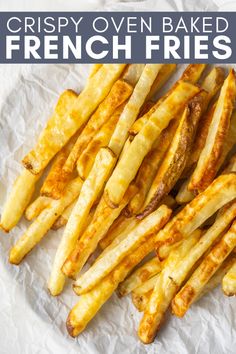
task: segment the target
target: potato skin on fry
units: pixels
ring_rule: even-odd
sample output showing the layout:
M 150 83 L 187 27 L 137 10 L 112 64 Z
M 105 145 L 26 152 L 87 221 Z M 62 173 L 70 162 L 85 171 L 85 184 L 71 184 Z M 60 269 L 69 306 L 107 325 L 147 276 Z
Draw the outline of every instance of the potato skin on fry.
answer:
M 212 119 L 204 147 L 201 153 L 195 170 L 191 178 L 188 188 L 191 191 L 197 191 L 198 193 L 204 190 L 212 181 L 216 175 L 217 171 L 217 167 L 222 154 L 225 139 L 227 135 L 230 125 L 230 119 L 234 106 L 236 95 L 236 79 L 234 71 L 232 69 L 222 87 L 221 91 Z

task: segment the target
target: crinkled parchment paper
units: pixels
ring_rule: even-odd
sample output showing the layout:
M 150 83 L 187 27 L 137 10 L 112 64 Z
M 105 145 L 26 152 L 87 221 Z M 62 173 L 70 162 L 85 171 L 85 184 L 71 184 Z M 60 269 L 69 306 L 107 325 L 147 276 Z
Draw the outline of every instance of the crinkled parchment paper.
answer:
M 236 353 L 236 320 L 235 313 L 236 299 L 224 297 L 220 289 L 215 290 L 203 298 L 189 310 L 182 320 L 167 314 L 166 321 L 153 344 L 145 346 L 138 340 L 136 332 L 139 323 L 140 315 L 133 306 L 129 297 L 119 300 L 115 293 L 110 300 L 106 303 L 82 334 L 75 340 L 69 339 L 66 332 L 65 323 L 68 312 L 78 299 L 73 293 L 70 281 L 61 296 L 54 298 L 49 295 L 47 289 L 47 282 L 52 262 L 62 231 L 50 231 L 41 243 L 25 259 L 20 266 L 13 266 L 8 264 L 8 252 L 15 241 L 26 229 L 28 223 L 23 217 L 18 226 L 8 235 L 1 233 L 0 248 L 1 264 L 18 284 L 28 304 L 38 316 L 68 341 L 68 353 L 76 344 L 78 353 L 172 353 L 177 354 L 194 353 Z M 44 126 L 60 93 L 65 89 L 70 88 L 74 89 L 78 92 L 83 88 L 89 69 L 89 65 L 32 65 L 29 70 L 25 70 L 25 74 L 20 76 L 14 84 L 14 88 L 6 98 L 2 107 L 0 125 L 0 202 L 2 206 L 14 180 L 21 169 L 20 160 L 34 144 L 40 131 Z M 134 9 L 143 10 L 211 10 L 216 8 L 208 1 L 189 1 L 187 6 L 184 1 L 169 0 L 163 8 L 163 1 L 150 0 L 145 2 L 132 3 L 128 2 L 121 4 L 110 2 L 105 9 L 126 10 Z M 25 341 L 29 340 L 27 332 L 22 340 L 17 337 L 21 330 L 16 328 L 13 340 L 5 328 L 1 328 L 1 333 L 5 340 Z M 42 353 L 52 353 L 50 346 L 42 342 Z M 6 293 L 8 288 L 12 284 L 5 284 L 0 282 L 1 292 Z M 17 306 L 17 299 L 9 299 L 9 306 Z M 29 342 L 29 353 L 34 353 L 33 344 Z M 37 325 L 32 330 L 37 331 Z

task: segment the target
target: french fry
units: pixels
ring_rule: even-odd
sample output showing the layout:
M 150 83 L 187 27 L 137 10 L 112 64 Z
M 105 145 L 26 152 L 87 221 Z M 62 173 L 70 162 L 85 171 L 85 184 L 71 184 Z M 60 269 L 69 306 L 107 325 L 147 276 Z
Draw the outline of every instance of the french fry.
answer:
M 75 140 L 74 136 L 73 138 L 71 138 L 67 145 L 58 152 L 53 162 L 50 170 L 41 188 L 40 193 L 43 196 L 49 197 L 55 199 L 60 199 L 63 194 L 63 191 L 67 182 L 69 182 L 69 181 L 68 177 L 64 175 L 62 168 L 69 155 L 70 152 L 74 144 Z
M 126 232 L 128 233 L 133 227 L 137 225 L 138 221 L 136 218 L 126 218 L 125 215 L 120 214 L 120 215 L 113 223 L 104 237 L 100 240 L 99 245 L 102 250 L 106 249 L 122 232 Z
M 137 293 L 132 293 L 132 301 L 134 305 L 137 309 L 139 312 L 143 312 L 145 309 L 150 299 L 151 293 L 152 295 L 152 290 L 148 292 L 141 295 L 135 294 Z
M 69 314 L 67 321 L 67 329 L 69 333 L 72 337 L 78 336 L 84 329 L 91 320 L 96 314 L 101 307 L 109 298 L 115 290 L 121 281 L 123 281 L 129 273 L 146 255 L 150 253 L 154 246 L 153 237 L 151 236 L 148 240 L 142 243 L 135 251 L 130 254 L 107 276 L 96 286 L 92 290 L 85 294 L 81 296 L 78 303 L 74 307 Z
M 113 222 L 119 215 L 122 210 L 127 204 L 132 196 L 136 191 L 136 187 L 131 185 L 119 206 L 115 211 L 107 205 L 103 197 L 102 198 L 96 210 L 93 220 L 79 240 L 71 252 L 66 259 L 62 267 L 62 270 L 64 274 L 72 278 L 76 278 L 76 276 L 80 271 L 86 262 L 89 257 L 95 250 L 99 242 L 106 233 Z
M 134 87 L 136 85 L 142 74 L 145 64 L 129 64 L 131 65 L 127 65 L 122 75 L 122 79 Z
M 143 317 L 140 323 L 138 333 L 139 337 L 143 343 L 151 343 L 154 339 L 157 332 L 163 320 L 165 313 L 171 302 L 171 301 L 175 294 L 177 285 L 173 279 L 172 276 L 173 271 L 180 261 L 197 242 L 201 235 L 201 230 L 195 230 L 193 234 L 187 239 L 175 250 L 171 252 L 158 278 L 152 293 L 149 301 L 145 309 Z
M 127 138 L 129 129 L 137 118 L 139 111 L 143 104 L 159 71 L 162 68 L 163 64 L 146 64 L 138 81 L 130 98 L 121 115 L 118 123 L 109 143 L 109 147 L 115 154 L 118 157 Z
M 175 64 L 167 64 L 163 65 L 156 78 L 154 82 L 146 99 L 147 100 L 148 100 L 152 99 L 155 95 L 163 86 L 168 80 L 172 74 L 173 74 L 176 69 L 177 65 Z
M 229 74 L 222 87 L 219 99 L 217 103 L 211 123 L 209 129 L 205 145 L 202 151 L 198 161 L 197 166 L 191 178 L 188 188 L 191 191 L 202 191 L 211 183 L 215 176 L 217 172 L 217 168 L 216 167 L 221 157 L 224 144 L 224 141 L 227 136 L 230 124 L 230 120 L 234 105 L 236 94 L 236 85 L 235 74 L 232 69 Z
M 200 78 L 206 66 L 206 64 L 191 64 L 187 66 L 187 67 L 180 78 L 170 89 L 164 96 L 160 98 L 157 102 L 149 111 L 134 122 L 129 131 L 130 135 L 134 136 L 137 135 L 148 121 L 151 116 L 157 109 L 160 105 L 176 88 L 181 81 L 189 82 L 190 83 L 195 84 Z
M 127 215 L 133 215 L 138 213 L 142 208 L 149 190 L 164 156 L 174 136 L 179 123 L 179 119 L 173 119 L 169 124 L 167 128 L 164 129 L 157 140 L 154 144 L 155 145 L 149 153 L 147 154 L 142 163 L 135 179 L 135 182 L 138 187 L 138 191 L 132 199 L 127 207 Z
M 175 315 L 179 317 L 183 316 L 189 308 L 193 302 L 201 292 L 205 285 L 218 269 L 226 258 L 234 248 L 236 245 L 236 222 L 234 222 L 226 234 L 222 238 L 205 257 L 201 263 L 175 297 L 172 302 L 172 310 Z
M 118 205 L 124 194 L 129 184 L 134 178 L 144 158 L 151 149 L 154 142 L 160 135 L 160 134 L 186 103 L 190 99 L 199 92 L 199 88 L 188 83 L 184 82 L 180 82 L 176 87 L 176 89 L 166 98 L 149 119 L 138 135 L 137 134 L 131 143 L 128 150 L 121 160 L 118 163 L 106 186 L 105 190 L 108 203 L 114 207 Z
M 125 67 L 125 64 L 104 64 L 101 68 L 89 81 L 87 85 L 73 103 L 66 96 L 61 97 L 53 115 L 49 120 L 45 128 L 41 134 L 35 147 L 30 153 L 26 155 L 22 161 L 25 167 L 35 174 L 37 174 L 45 168 L 49 162 L 55 155 L 69 140 L 87 120 L 104 98 L 106 97 L 115 81 L 118 79 Z
M 205 145 L 210 125 L 212 121 L 216 107 L 217 103 L 217 100 L 215 103 L 210 106 L 206 112 L 202 117 L 200 121 L 193 145 L 194 147 L 189 157 L 185 170 L 183 174 L 186 175 L 192 172 L 192 171 L 195 167 L 198 161 L 202 151 Z
M 120 296 L 125 296 L 141 285 L 147 280 L 161 271 L 161 264 L 160 260 L 156 257 L 154 257 L 143 265 L 137 269 L 126 279 L 120 284 L 118 288 L 118 292 Z
M 90 71 L 89 75 L 89 79 L 93 77 L 98 71 L 102 66 L 104 64 L 93 64 Z
M 148 216 L 145 220 L 140 223 L 128 234 L 126 238 L 115 247 L 108 252 L 87 271 L 78 278 L 74 285 L 77 294 L 82 294 L 88 291 L 93 288 L 96 284 L 108 274 L 131 252 L 136 249 L 143 241 L 148 239 L 152 235 L 158 231 L 168 220 L 172 211 L 163 205 L 154 212 Z
M 141 296 L 148 293 L 153 290 L 158 279 L 160 275 L 161 270 L 160 272 L 154 275 L 149 279 L 147 280 L 141 285 L 135 289 L 133 290 L 133 294 L 136 294 L 137 296 Z M 164 265 L 164 261 L 162 264 L 162 268 L 163 268 L 165 264 Z
M 233 264 L 224 277 L 222 281 L 222 288 L 225 295 L 230 296 L 236 295 L 236 259 L 235 259 Z
M 57 230 L 62 227 L 65 226 L 68 221 L 69 218 L 76 203 L 76 200 L 73 202 L 66 208 L 65 209 L 61 215 L 54 223 L 52 227 L 53 230 Z
M 15 181 L 11 191 L 4 206 L 1 217 L 1 221 L 0 225 L 2 229 L 6 232 L 8 232 L 17 224 L 24 212 L 31 199 L 32 196 L 35 189 L 36 182 L 38 181 L 42 174 L 34 175 L 26 169 L 24 168 L 22 172 Z
M 185 204 L 189 202 L 194 199 L 194 193 L 188 190 L 188 185 L 190 181 L 190 178 L 187 178 L 182 184 L 176 196 L 176 200 L 178 204 Z
M 30 221 L 39 216 L 39 215 L 43 210 L 49 206 L 52 200 L 51 198 L 42 196 L 40 196 L 37 198 L 26 208 L 25 213 L 25 218 L 29 221 Z
M 96 156 L 101 147 L 104 147 L 108 145 L 109 141 L 121 114 L 124 108 L 125 104 L 121 104 L 116 110 L 111 117 L 101 128 L 87 146 L 80 156 L 77 162 L 77 170 L 80 177 L 84 180 L 86 179 L 93 166 Z
M 194 302 L 196 302 L 206 294 L 210 291 L 218 286 L 221 282 L 224 276 L 230 268 L 235 260 L 235 257 L 228 257 L 223 263 L 221 267 L 218 270 L 212 277 L 204 287 L 202 291 L 195 300 Z M 158 275 L 145 282 L 150 284 L 146 287 L 150 290 L 142 292 L 133 292 L 132 295 L 132 301 L 135 306 L 138 310 L 138 311 L 143 312 L 145 309 L 149 301 L 154 287 L 157 280 Z M 150 282 L 153 278 L 154 281 L 152 283 Z M 141 291 L 141 286 L 140 289 Z
M 102 189 L 107 177 L 107 172 L 114 163 L 115 161 L 114 154 L 107 148 L 102 148 L 97 155 L 93 168 L 85 182 L 84 182 L 78 199 L 68 221 L 56 253 L 50 277 L 48 284 L 48 288 L 51 294 L 54 296 L 58 295 L 63 289 L 65 282 L 65 276 L 62 272 L 61 269 L 65 261 L 74 248 L 78 239 L 81 235 L 88 215 L 93 205 Z M 100 174 L 96 173 L 100 168 Z
M 197 196 L 188 204 L 175 216 L 172 219 L 156 236 L 156 249 L 164 245 L 170 245 L 182 240 L 189 235 L 200 226 L 212 215 L 219 209 L 231 201 L 236 197 L 236 174 L 231 173 L 229 174 L 222 175 L 215 179 L 208 188 Z
M 78 158 L 99 130 L 109 119 L 118 107 L 126 101 L 133 91 L 133 87 L 124 81 L 122 80 L 117 80 L 112 87 L 111 90 L 105 98 L 100 104 L 89 120 L 76 142 L 63 168 L 63 173 L 70 174 L 73 170 L 75 165 Z
M 39 214 L 39 215 L 29 227 L 23 235 L 16 243 L 11 250 L 9 258 L 10 263 L 15 264 L 19 264 L 24 257 L 37 245 L 51 227 L 55 221 L 58 217 L 63 211 L 79 194 L 81 189 L 82 183 L 81 179 L 78 177 L 69 183 L 66 188 L 64 196 L 58 200 L 53 200 L 52 198 L 50 205 Z
M 217 287 L 222 281 L 224 277 L 232 266 L 235 261 L 236 260 L 234 255 L 231 255 L 226 258 L 226 259 L 222 264 L 218 270 L 216 272 L 209 280 L 206 284 L 203 289 L 198 295 L 194 301 L 195 302 L 196 302 L 206 294 L 210 291 Z
M 182 240 L 173 244 L 167 245 L 169 244 L 165 244 L 158 248 L 156 248 L 156 254 L 160 260 L 161 261 L 165 260 L 169 255 L 171 251 L 175 249 L 180 246 L 180 244 L 184 241 Z
M 191 171 L 197 162 L 201 152 L 204 146 L 208 131 L 211 120 L 212 120 L 214 110 L 209 109 L 208 113 L 204 113 L 200 120 L 201 124 L 199 124 L 198 131 L 195 137 L 195 141 L 191 150 L 190 157 L 187 162 L 183 174 L 184 176 L 189 175 L 189 171 Z M 210 72 L 205 78 L 200 87 L 208 93 L 206 102 L 205 109 L 207 109 L 210 102 L 219 90 L 224 82 L 224 70 L 219 67 L 214 67 Z

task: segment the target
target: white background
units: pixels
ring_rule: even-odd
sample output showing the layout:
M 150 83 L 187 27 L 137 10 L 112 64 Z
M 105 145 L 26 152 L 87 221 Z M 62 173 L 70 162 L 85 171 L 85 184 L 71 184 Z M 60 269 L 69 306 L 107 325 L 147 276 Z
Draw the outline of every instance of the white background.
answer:
M 66 339 L 58 335 L 52 327 L 46 323 L 33 312 L 24 298 L 21 294 L 20 285 L 14 280 L 10 278 L 9 273 L 0 265 L 0 354 L 45 354 L 49 353 L 58 354 L 67 354 L 82 353 L 79 348 L 78 344 L 74 343 L 73 339 L 68 338 Z M 0 11 L 52 11 L 95 10 L 100 8 L 107 2 L 104 0 L 40 0 L 36 1 L 32 0 L 0 0 Z M 8 94 L 14 86 L 14 83 L 20 74 L 23 74 L 30 69 L 30 65 L 0 65 L 0 110 L 4 101 Z M 231 11 L 236 9 L 235 1 L 216 0 L 221 10 Z M 30 330 L 31 341 L 25 341 L 26 345 L 22 347 L 23 339 Z M 5 336 L 9 337 L 9 333 L 11 333 L 11 341 L 4 341 Z M 170 344 L 173 350 L 173 343 Z M 192 1 L 188 0 L 188 3 Z

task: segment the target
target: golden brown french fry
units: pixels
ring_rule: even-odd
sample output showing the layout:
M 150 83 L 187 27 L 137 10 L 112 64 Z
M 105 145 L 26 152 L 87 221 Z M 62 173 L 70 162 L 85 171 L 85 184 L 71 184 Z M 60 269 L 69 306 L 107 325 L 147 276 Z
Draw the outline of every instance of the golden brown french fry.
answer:
M 160 260 L 156 257 L 155 257 L 148 261 L 137 269 L 126 279 L 120 284 L 118 288 L 118 292 L 120 296 L 124 296 L 128 294 L 138 287 L 140 286 L 146 281 L 152 277 L 160 272 L 162 267 L 161 264 Z
M 93 288 L 96 284 L 108 274 L 131 252 L 136 249 L 137 249 L 140 244 L 149 237 L 160 230 L 170 217 L 171 211 L 170 209 L 163 205 L 151 214 L 144 220 L 140 223 L 128 234 L 126 238 L 115 247 L 113 248 L 95 263 L 93 264 L 89 270 L 81 275 L 77 280 L 74 285 L 77 294 L 82 294 L 88 291 Z
M 236 245 L 236 222 L 234 222 L 226 234 L 222 238 L 204 258 L 201 263 L 175 297 L 172 302 L 172 310 L 175 315 L 179 317 L 183 317 L 186 312 L 193 302 L 201 292 L 205 285 L 218 269 L 226 258 L 234 248 Z
M 187 67 L 180 78 L 168 91 L 164 96 L 160 98 L 154 106 L 146 113 L 137 120 L 136 120 L 132 126 L 129 131 L 130 135 L 134 136 L 137 135 L 148 121 L 151 116 L 157 109 L 160 105 L 176 88 L 181 81 L 185 81 L 194 84 L 199 80 L 206 66 L 206 64 L 191 64 L 187 66 Z
M 220 89 L 224 81 L 225 75 L 224 70 L 220 67 L 214 67 L 205 78 L 201 84 L 201 88 L 206 91 L 207 91 L 209 95 L 208 97 L 209 101 L 213 98 Z
M 106 249 L 122 232 L 126 232 L 128 233 L 138 222 L 139 221 L 135 218 L 127 218 L 125 215 L 121 214 L 120 215 L 113 223 L 104 237 L 100 240 L 99 245 L 102 250 Z
M 154 82 L 146 99 L 147 100 L 148 100 L 152 99 L 155 95 L 163 86 L 168 80 L 175 71 L 177 66 L 176 64 L 167 64 L 163 65 L 156 78 Z
M 227 257 L 220 267 L 216 272 L 206 284 L 203 289 L 198 295 L 194 301 L 195 302 L 196 302 L 206 294 L 210 291 L 217 287 L 222 281 L 224 277 L 229 270 L 232 266 L 236 259 L 235 260 L 235 255 L 229 255 L 231 256 Z
M 87 146 L 94 136 L 99 130 L 109 119 L 118 107 L 126 101 L 133 91 L 133 87 L 124 81 L 122 80 L 117 80 L 112 87 L 111 90 L 105 98 L 100 104 L 89 120 L 76 142 L 63 168 L 64 173 L 69 174 L 73 171 L 75 165 L 78 158 L 83 151 Z
M 188 185 L 190 181 L 190 178 L 187 178 L 182 184 L 176 196 L 176 200 L 178 204 L 185 204 L 189 202 L 194 199 L 194 193 L 188 190 Z
M 40 214 L 43 210 L 49 206 L 52 200 L 52 199 L 47 197 L 41 196 L 40 196 L 34 200 L 26 209 L 25 212 L 25 216 L 28 221 L 30 221 L 32 220 Z
M 130 128 L 136 119 L 138 115 L 139 111 L 143 104 L 157 75 L 161 68 L 162 68 L 163 64 L 146 64 L 138 81 L 130 98 L 121 115 L 118 123 L 109 143 L 109 147 L 115 154 L 118 157 L 128 136 L 128 132 Z
M 98 71 L 102 66 L 104 64 L 93 64 L 90 71 L 89 75 L 89 79 L 93 77 Z
M 221 282 L 224 276 L 230 268 L 235 260 L 235 257 L 228 257 L 223 263 L 221 267 L 218 270 L 212 277 L 204 287 L 202 291 L 197 297 L 194 302 L 196 302 L 206 294 L 210 291 L 218 286 Z M 146 287 L 150 290 L 142 292 L 141 291 L 137 292 L 133 292 L 132 295 L 132 301 L 135 306 L 140 312 L 144 311 L 149 301 L 154 287 L 157 280 L 158 275 L 154 277 L 150 279 L 150 280 L 143 284 L 143 291 L 144 289 L 144 285 L 150 285 Z M 151 283 L 151 279 L 155 280 Z M 141 290 L 141 286 L 140 289 Z
M 134 87 L 136 85 L 142 74 L 145 64 L 131 64 L 127 65 L 122 75 L 122 79 Z
M 54 230 L 57 230 L 62 227 L 65 226 L 69 218 L 76 203 L 76 200 L 73 202 L 66 208 L 65 209 L 61 215 L 54 223 L 51 228 Z
M 22 172 L 15 181 L 11 191 L 3 208 L 0 226 L 5 232 L 9 232 L 18 222 L 23 214 L 26 208 L 30 201 L 34 191 L 36 183 L 42 174 L 34 175 L 26 169 L 24 168 Z
M 152 290 L 148 292 L 143 294 L 139 295 L 135 293 L 132 293 L 132 301 L 134 305 L 137 309 L 139 312 L 143 312 L 145 309 L 150 299 L 151 293 L 152 295 Z
M 209 187 L 203 192 L 198 195 L 175 216 L 172 219 L 156 236 L 156 249 L 164 245 L 170 245 L 182 240 L 189 235 L 200 226 L 212 215 L 219 209 L 231 201 L 236 197 L 236 174 L 231 173 L 229 174 L 222 175 L 215 179 Z
M 228 271 L 224 277 L 222 281 L 222 288 L 225 295 L 230 296 L 236 295 L 236 260 L 234 260 L 234 262 L 231 267 Z
M 159 276 L 160 276 L 160 272 L 159 272 L 149 279 L 145 281 L 142 285 L 133 290 L 133 294 L 135 294 L 139 296 L 141 296 L 147 293 L 148 293 L 153 290 L 157 281 Z M 162 269 L 165 265 L 165 264 L 163 261 L 162 265 Z
M 65 275 L 62 273 L 61 269 L 65 261 L 74 248 L 77 240 L 81 235 L 88 215 L 93 205 L 101 191 L 108 176 L 107 173 L 115 161 L 114 154 L 107 148 L 102 148 L 97 155 L 95 161 L 93 168 L 85 182 L 83 184 L 79 197 L 68 221 L 56 253 L 48 285 L 50 293 L 54 296 L 59 294 L 63 289 L 65 281 Z M 97 173 L 98 169 L 101 173 Z
M 39 215 L 29 227 L 23 235 L 16 243 L 11 250 L 9 259 L 10 263 L 19 264 L 24 257 L 37 245 L 51 227 L 55 221 L 58 217 L 69 204 L 79 195 L 81 188 L 82 184 L 82 180 L 78 177 L 69 183 L 66 188 L 64 196 L 58 200 L 53 200 L 52 198 L 50 205 L 39 214 Z
M 140 323 L 138 333 L 139 337 L 143 343 L 150 343 L 154 340 L 156 333 L 160 327 L 164 317 L 164 315 L 171 302 L 171 301 L 175 294 L 177 285 L 173 279 L 172 276 L 173 271 L 180 261 L 197 242 L 201 235 L 201 230 L 195 230 L 193 234 L 187 239 L 175 250 L 171 252 L 158 278 L 152 293 L 149 301 L 145 309 L 143 317 Z
M 105 303 L 115 290 L 120 282 L 124 280 L 129 273 L 146 255 L 150 253 L 154 246 L 153 237 L 150 237 L 149 239 L 139 246 L 139 248 L 127 256 L 116 268 L 95 287 L 87 293 L 81 296 L 78 303 L 74 307 L 71 311 L 68 317 L 67 322 L 67 329 L 70 335 L 74 337 L 79 335 L 84 329 L 91 320 L 96 314 L 103 304 Z
M 125 64 L 104 64 L 101 68 L 89 81 L 87 85 L 74 102 L 72 105 L 67 99 L 63 103 L 65 96 L 57 106 L 54 114 L 49 120 L 45 128 L 41 134 L 35 147 L 30 153 L 26 155 L 23 161 L 24 166 L 33 173 L 36 174 L 43 170 L 55 155 L 69 140 L 88 119 L 89 117 L 101 102 L 107 95 L 115 81 L 118 79 L 125 67 Z
M 163 197 L 169 193 L 180 177 L 182 173 L 189 156 L 190 151 L 193 141 L 197 125 L 200 118 L 205 109 L 205 107 L 208 95 L 205 91 L 200 91 L 189 103 L 182 115 L 177 129 L 166 154 L 159 168 L 151 186 L 146 199 L 144 208 L 137 217 L 141 218 L 148 214 L 153 210 L 154 210 Z
M 75 142 L 75 137 L 74 137 L 72 138 L 71 138 L 67 145 L 58 152 L 54 160 L 47 176 L 41 188 L 40 193 L 43 196 L 49 197 L 55 199 L 59 199 L 63 196 L 63 191 L 69 179 L 63 172 L 62 168 L 69 155 L 70 152 Z M 70 176 L 71 178 L 72 180 L 72 176 Z
M 199 92 L 199 88 L 191 84 L 184 82 L 180 82 L 169 96 L 159 106 L 149 119 L 138 135 L 137 134 L 131 143 L 126 153 L 118 163 L 114 171 L 107 184 L 105 189 L 107 200 L 113 207 L 117 206 L 122 198 L 129 184 L 134 178 L 144 158 L 151 149 L 154 142 L 169 123 L 184 106 L 187 102 L 190 99 Z
M 236 82 L 234 70 L 231 70 L 222 87 L 221 91 L 209 129 L 205 145 L 201 153 L 196 167 L 191 178 L 188 188 L 191 191 L 203 191 L 213 180 L 217 172 L 217 166 L 222 154 L 225 139 L 227 136 L 230 124 L 230 120 L 234 105 L 236 94 Z
M 99 242 L 106 233 L 113 222 L 119 215 L 122 210 L 126 206 L 130 199 L 136 191 L 136 187 L 131 185 L 119 206 L 115 211 L 107 205 L 103 197 L 102 198 L 96 210 L 93 220 L 79 240 L 72 251 L 68 256 L 63 265 L 62 270 L 64 274 L 72 278 L 76 278 L 76 276 L 80 271 L 86 262 L 89 257 L 95 250 Z
M 103 125 L 84 150 L 77 161 L 77 170 L 80 177 L 84 180 L 86 179 L 93 166 L 96 156 L 101 147 L 107 146 L 110 140 L 112 134 L 123 110 L 125 105 L 125 103 L 118 107 L 109 120 Z
M 127 207 L 127 215 L 132 215 L 136 214 L 140 211 L 143 206 L 146 197 L 160 165 L 167 150 L 174 136 L 179 123 L 179 119 L 173 119 L 169 124 L 167 128 L 163 130 L 160 136 L 154 144 L 155 145 L 149 153 L 147 154 L 142 163 L 135 179 L 135 182 L 138 188 L 138 192 L 136 194 L 132 199 Z

